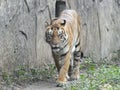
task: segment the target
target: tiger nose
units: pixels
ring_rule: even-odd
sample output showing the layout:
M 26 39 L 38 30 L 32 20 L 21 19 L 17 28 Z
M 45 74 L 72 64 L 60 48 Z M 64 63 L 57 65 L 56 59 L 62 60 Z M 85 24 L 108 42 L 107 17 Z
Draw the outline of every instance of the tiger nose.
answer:
M 52 43 L 52 44 L 56 46 L 57 45 L 59 44 L 59 40 L 54 39 Z
M 53 44 L 54 45 L 58 45 L 58 42 L 57 41 L 53 41 L 52 45 Z

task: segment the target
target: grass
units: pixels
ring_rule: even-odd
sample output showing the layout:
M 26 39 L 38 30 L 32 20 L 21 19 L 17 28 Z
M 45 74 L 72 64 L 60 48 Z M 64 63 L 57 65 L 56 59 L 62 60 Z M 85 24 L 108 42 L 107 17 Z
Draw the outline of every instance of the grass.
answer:
M 46 66 L 45 67 L 40 69 L 41 68 L 26 68 L 28 67 L 24 65 L 23 67 L 22 65 L 17 67 L 16 68 L 12 73 L 12 74 L 7 73 L 9 72 L 2 72 L 2 75 L 3 81 L 6 85 L 10 85 L 14 83 L 19 84 L 17 85 L 21 85 L 27 83 L 31 83 L 36 82 L 40 80 L 48 80 L 50 78 L 54 77 L 56 70 L 54 65 L 52 64 L 50 64 Z
M 81 63 L 80 68 L 80 79 L 67 85 L 62 88 L 65 90 L 120 90 L 120 67 L 114 64 L 114 65 L 106 63 L 100 63 L 98 64 L 93 61 L 92 60 L 91 58 L 87 58 Z M 45 80 L 49 79 L 54 78 L 57 71 L 56 70 L 56 66 L 55 68 L 54 64 L 49 64 L 49 65 L 41 69 L 39 68 L 27 68 L 27 66 L 20 66 L 16 67 L 16 68 L 12 74 L 6 73 L 8 72 L 4 72 L 2 73 L 3 81 L 8 85 L 10 85 L 14 83 L 21 85 L 21 84 L 28 83 L 36 82 L 40 80 Z
M 81 71 L 82 71 L 80 75 L 80 79 L 77 81 L 76 82 L 64 87 L 64 90 L 120 90 L 120 67 L 115 65 L 113 65 L 103 64 L 99 65 L 95 63 L 88 58 L 89 59 L 85 60 L 80 67 Z

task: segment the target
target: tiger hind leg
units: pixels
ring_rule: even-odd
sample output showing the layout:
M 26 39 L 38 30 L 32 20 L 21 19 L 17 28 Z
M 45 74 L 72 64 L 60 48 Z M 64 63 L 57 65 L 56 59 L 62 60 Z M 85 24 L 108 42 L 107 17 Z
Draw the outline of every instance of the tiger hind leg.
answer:
M 80 61 L 80 51 L 76 52 L 75 51 L 74 55 L 73 68 L 71 76 L 71 79 L 69 80 L 75 80 L 79 79 L 79 75 L 80 71 L 79 73 Z

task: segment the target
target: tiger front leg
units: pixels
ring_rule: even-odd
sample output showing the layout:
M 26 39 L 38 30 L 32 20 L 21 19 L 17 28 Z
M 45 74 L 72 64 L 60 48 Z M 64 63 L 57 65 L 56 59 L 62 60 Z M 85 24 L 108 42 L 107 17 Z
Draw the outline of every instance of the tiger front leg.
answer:
M 58 81 L 57 79 L 58 86 L 60 86 L 66 84 L 68 76 L 68 71 L 70 64 L 70 60 L 71 56 L 69 51 L 64 58 L 64 59 L 63 63 L 59 72 Z

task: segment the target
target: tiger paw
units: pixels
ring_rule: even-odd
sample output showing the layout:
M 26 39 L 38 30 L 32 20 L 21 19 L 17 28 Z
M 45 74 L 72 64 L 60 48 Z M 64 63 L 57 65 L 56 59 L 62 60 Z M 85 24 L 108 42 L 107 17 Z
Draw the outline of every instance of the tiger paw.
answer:
M 75 75 L 74 74 L 70 77 L 70 81 L 74 80 L 78 80 L 79 78 L 79 74 Z
M 61 81 L 57 80 L 57 85 L 55 86 L 60 87 L 62 87 L 66 85 L 67 83 L 67 81 Z

